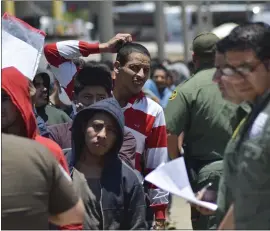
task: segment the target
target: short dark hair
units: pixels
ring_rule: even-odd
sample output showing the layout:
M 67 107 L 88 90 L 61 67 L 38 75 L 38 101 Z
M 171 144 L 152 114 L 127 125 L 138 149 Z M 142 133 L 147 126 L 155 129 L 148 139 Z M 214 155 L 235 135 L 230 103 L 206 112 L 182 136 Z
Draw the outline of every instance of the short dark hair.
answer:
M 268 24 L 260 22 L 250 22 L 245 24 L 238 26 L 232 30 L 232 32 L 226 37 L 217 43 L 217 48 L 218 52 L 223 53 L 227 51 L 235 50 L 236 51 L 253 50 L 258 58 L 261 60 L 270 59 L 270 27 Z
M 109 69 L 106 65 L 102 64 L 85 63 L 84 67 L 80 70 L 79 71 L 75 78 L 74 83 L 74 91 L 75 95 L 77 95 L 87 86 L 100 86 L 104 87 L 109 95 L 111 94 L 112 88 L 112 82 L 111 73 Z
M 128 60 L 128 56 L 132 53 L 140 53 L 145 55 L 151 58 L 151 56 L 148 50 L 142 45 L 138 43 L 130 42 L 128 42 L 124 44 L 118 51 L 116 59 L 122 66 L 126 64 Z

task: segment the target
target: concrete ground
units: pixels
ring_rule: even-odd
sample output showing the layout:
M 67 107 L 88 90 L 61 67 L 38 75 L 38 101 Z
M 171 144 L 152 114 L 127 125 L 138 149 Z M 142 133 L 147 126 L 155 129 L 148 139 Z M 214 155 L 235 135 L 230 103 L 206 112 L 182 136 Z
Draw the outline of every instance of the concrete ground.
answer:
M 188 203 L 186 201 L 179 197 L 175 196 L 173 196 L 173 200 L 171 210 L 171 222 L 175 225 L 176 229 L 192 229 L 192 227 L 190 219 L 190 207 Z

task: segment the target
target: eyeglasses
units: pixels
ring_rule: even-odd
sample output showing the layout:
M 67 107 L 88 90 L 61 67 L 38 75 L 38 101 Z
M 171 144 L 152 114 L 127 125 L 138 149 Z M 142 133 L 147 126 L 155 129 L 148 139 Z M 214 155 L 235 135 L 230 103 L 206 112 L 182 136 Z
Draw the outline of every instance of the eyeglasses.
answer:
M 222 74 L 226 75 L 227 76 L 232 76 L 238 74 L 244 77 L 255 71 L 257 68 L 262 62 L 258 62 L 254 67 L 248 66 L 250 65 L 245 65 L 237 67 L 232 67 L 234 66 L 227 65 L 223 68 L 221 68 Z

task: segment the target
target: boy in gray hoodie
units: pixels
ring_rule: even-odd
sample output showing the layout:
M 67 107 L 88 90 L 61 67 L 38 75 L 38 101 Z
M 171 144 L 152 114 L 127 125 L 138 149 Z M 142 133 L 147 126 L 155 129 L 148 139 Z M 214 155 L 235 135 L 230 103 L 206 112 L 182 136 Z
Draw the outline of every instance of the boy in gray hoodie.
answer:
M 147 229 L 146 216 L 146 207 L 143 187 L 135 172 L 126 164 L 119 159 L 118 154 L 123 142 L 124 130 L 124 116 L 121 108 L 117 101 L 113 98 L 109 98 L 98 102 L 80 111 L 75 118 L 72 127 L 72 151 L 66 154 L 69 165 L 73 182 L 83 200 L 86 210 L 83 229 L 99 229 L 116 230 Z

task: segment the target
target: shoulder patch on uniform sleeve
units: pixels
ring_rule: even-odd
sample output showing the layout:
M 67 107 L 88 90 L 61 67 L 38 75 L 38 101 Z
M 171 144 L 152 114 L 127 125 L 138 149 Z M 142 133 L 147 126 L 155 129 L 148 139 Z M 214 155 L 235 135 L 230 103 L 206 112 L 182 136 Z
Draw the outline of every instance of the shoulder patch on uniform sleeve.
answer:
M 261 134 L 266 123 L 268 118 L 268 115 L 267 114 L 262 112 L 262 113 L 259 114 L 255 120 L 250 131 L 249 135 L 252 139 L 253 138 Z
M 175 89 L 172 93 L 172 94 L 169 99 L 170 100 L 174 100 L 175 99 L 177 95 L 177 91 Z

